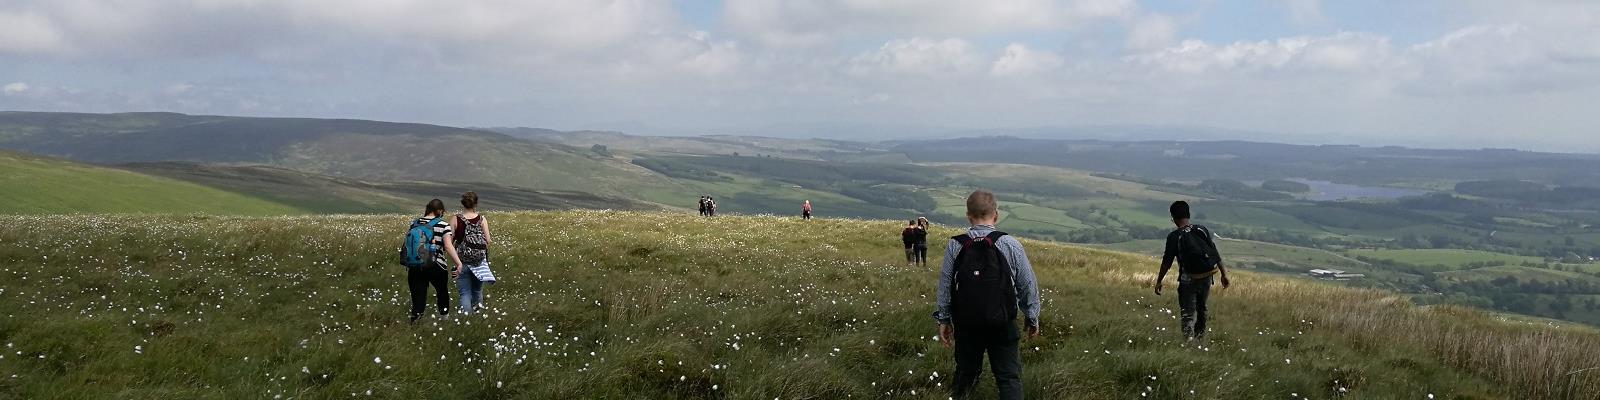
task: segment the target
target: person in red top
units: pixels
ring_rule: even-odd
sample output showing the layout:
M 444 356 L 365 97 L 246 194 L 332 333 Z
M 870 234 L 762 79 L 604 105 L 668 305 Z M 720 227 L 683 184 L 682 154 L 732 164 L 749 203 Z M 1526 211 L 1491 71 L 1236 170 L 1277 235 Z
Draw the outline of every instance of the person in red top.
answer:
M 807 220 L 811 219 L 812 209 L 811 203 L 807 200 L 805 200 L 802 206 L 802 213 L 803 219 Z

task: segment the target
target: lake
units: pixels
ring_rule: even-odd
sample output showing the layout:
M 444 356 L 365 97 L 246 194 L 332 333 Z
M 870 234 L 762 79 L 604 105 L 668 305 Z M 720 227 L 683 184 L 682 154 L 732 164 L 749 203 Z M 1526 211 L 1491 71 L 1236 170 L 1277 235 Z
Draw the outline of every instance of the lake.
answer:
M 1326 181 L 1295 178 L 1287 180 L 1308 184 L 1311 188 L 1311 192 L 1296 194 L 1298 198 L 1315 201 L 1332 201 L 1362 199 L 1391 199 L 1403 197 L 1424 195 L 1430 192 L 1424 190 L 1343 184 Z

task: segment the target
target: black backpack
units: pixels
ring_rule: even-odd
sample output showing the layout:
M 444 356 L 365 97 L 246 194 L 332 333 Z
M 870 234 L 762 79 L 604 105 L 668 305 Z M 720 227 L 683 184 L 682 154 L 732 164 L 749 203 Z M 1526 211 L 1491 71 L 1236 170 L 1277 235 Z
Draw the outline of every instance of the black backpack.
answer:
M 996 231 L 982 238 L 972 238 L 963 234 L 952 238 L 960 243 L 961 249 L 955 258 L 951 292 L 952 298 L 950 306 L 953 320 L 956 324 L 987 325 L 1001 325 L 1014 321 L 1018 312 L 1016 294 L 1010 266 L 997 245 L 998 240 L 1008 234 Z
M 457 236 L 458 240 L 456 244 L 458 256 L 463 264 L 474 266 L 479 264 L 487 258 L 487 239 L 481 223 L 482 219 L 478 219 L 478 223 L 466 219 L 458 213 L 456 220 L 461 234 Z
M 1179 248 L 1178 260 L 1182 272 L 1188 274 L 1201 274 L 1210 272 L 1218 262 L 1213 256 L 1215 251 L 1209 243 L 1197 235 L 1210 235 L 1209 231 L 1203 227 L 1196 225 L 1187 230 L 1178 230 Z

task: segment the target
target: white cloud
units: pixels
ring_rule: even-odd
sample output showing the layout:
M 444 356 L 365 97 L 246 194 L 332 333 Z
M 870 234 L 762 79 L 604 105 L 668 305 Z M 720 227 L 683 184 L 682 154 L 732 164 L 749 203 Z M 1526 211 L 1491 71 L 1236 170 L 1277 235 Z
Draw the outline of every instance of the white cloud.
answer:
M 805 1 L 771 0 L 726 1 L 723 18 L 735 30 L 764 44 L 781 46 L 822 44 L 844 37 L 862 34 L 907 34 L 929 36 L 952 36 L 1062 29 L 1096 20 L 1125 18 L 1134 14 L 1138 7 L 1134 0 L 827 0 Z
M 1412 46 L 1409 50 L 1415 80 L 1405 88 L 1412 93 L 1431 95 L 1466 93 L 1509 93 L 1561 90 L 1600 85 L 1600 31 L 1600 27 L 1570 27 L 1566 29 L 1549 25 L 1537 26 L 1510 24 L 1506 25 L 1475 25 L 1451 32 L 1438 39 Z
M 982 57 L 971 43 L 965 40 L 953 38 L 938 40 L 918 37 L 907 39 L 898 39 L 889 41 L 877 49 L 861 54 L 851 60 L 849 70 L 852 74 L 861 75 L 881 73 L 886 74 L 913 74 L 927 76 L 947 75 L 968 73 L 978 70 L 984 64 Z
M 1064 64 L 1063 58 L 1051 52 L 1033 50 L 1021 44 L 1013 43 L 1006 47 L 999 59 L 993 62 L 990 71 L 994 76 L 1008 76 L 1029 75 L 1059 68 Z
M 57 52 L 66 50 L 61 34 L 49 19 L 41 15 L 30 13 L 20 13 L 10 12 L 0 9 L 0 53 L 40 53 Z
M 1130 57 L 1129 61 L 1170 71 L 1189 73 L 1223 71 L 1256 71 L 1294 69 L 1299 70 L 1356 71 L 1379 68 L 1391 62 L 1392 47 L 1387 38 L 1373 34 L 1342 32 L 1333 35 L 1316 37 L 1303 36 L 1251 42 L 1245 41 L 1216 45 L 1200 40 L 1186 40 L 1176 46 Z
M 30 85 L 24 82 L 14 82 L 4 85 L 0 90 L 0 91 L 8 95 L 25 93 L 30 89 Z
M 698 69 L 724 62 L 736 46 L 706 36 L 683 24 L 671 2 L 652 0 L 571 1 L 563 0 L 470 0 L 443 2 L 424 0 L 351 0 L 334 3 L 318 0 L 180 0 L 153 2 L 129 0 L 12 0 L 0 6 L 0 56 L 48 53 L 82 59 L 168 60 L 175 58 L 236 56 L 280 64 L 320 63 L 333 58 L 386 57 L 396 61 L 417 64 L 535 66 L 581 64 L 591 67 L 595 64 L 630 65 L 645 69 L 683 63 Z
M 1129 49 L 1146 50 L 1161 48 L 1170 45 L 1177 35 L 1177 23 L 1173 17 L 1159 14 L 1152 14 L 1140 18 L 1129 27 L 1128 42 Z

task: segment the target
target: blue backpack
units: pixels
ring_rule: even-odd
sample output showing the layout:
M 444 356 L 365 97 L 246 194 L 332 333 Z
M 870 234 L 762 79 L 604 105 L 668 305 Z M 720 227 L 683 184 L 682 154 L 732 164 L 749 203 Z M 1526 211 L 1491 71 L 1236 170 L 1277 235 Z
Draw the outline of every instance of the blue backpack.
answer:
M 401 264 L 409 268 L 418 268 L 428 265 L 434 258 L 433 240 L 435 235 L 433 228 L 441 219 L 435 218 L 427 222 L 413 221 L 406 235 L 400 252 Z

